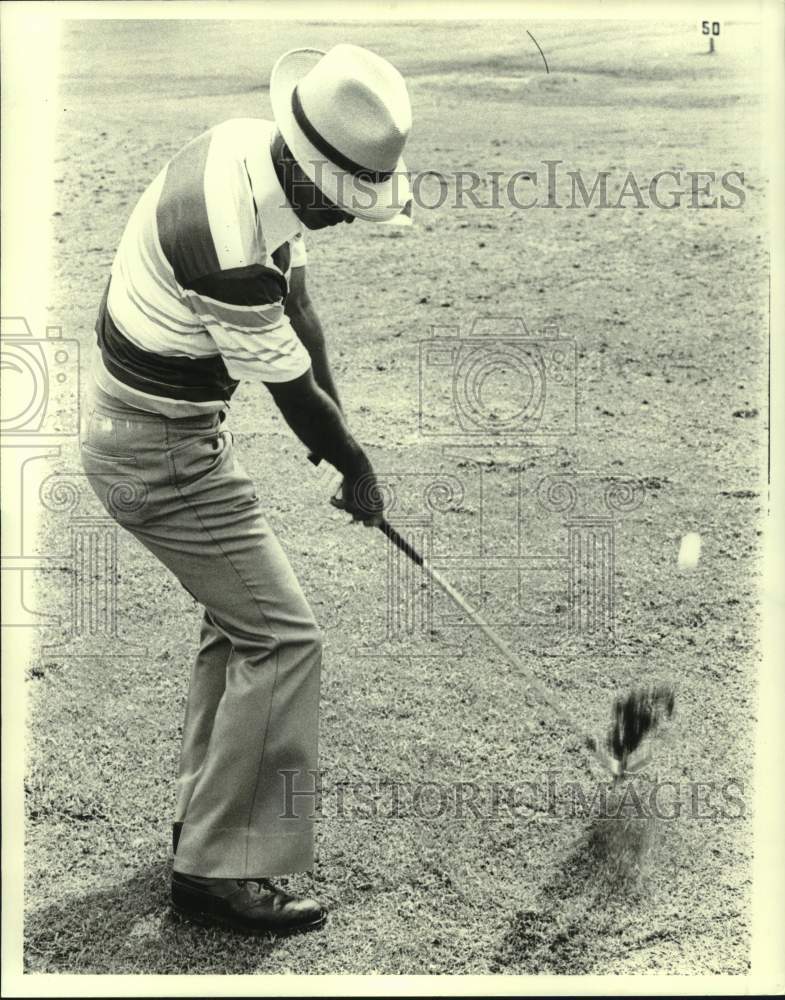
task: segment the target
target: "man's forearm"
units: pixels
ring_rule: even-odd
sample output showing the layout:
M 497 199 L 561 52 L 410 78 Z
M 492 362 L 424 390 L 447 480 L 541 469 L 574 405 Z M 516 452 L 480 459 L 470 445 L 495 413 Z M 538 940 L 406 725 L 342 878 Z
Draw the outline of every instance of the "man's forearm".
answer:
M 315 383 L 313 375 L 310 371 L 299 379 L 282 384 L 266 383 L 279 409 L 290 428 L 311 453 L 329 462 L 344 475 L 355 476 L 362 472 L 367 462 L 364 451 L 351 435 L 340 410 L 331 397 Z
M 342 409 L 340 400 L 330 366 L 328 358 L 325 338 L 319 318 L 314 307 L 310 303 L 302 307 L 294 309 L 288 314 L 293 327 L 299 338 L 310 354 L 313 374 L 317 385 L 334 401 L 338 408 Z

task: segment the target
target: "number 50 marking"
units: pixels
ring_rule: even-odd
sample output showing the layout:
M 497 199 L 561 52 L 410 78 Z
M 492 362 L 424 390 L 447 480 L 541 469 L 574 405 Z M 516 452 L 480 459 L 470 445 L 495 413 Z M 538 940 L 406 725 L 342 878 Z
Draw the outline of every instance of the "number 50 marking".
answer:
M 720 23 L 716 21 L 711 22 L 704 20 L 702 23 L 702 34 L 705 35 L 719 36 L 720 32 Z

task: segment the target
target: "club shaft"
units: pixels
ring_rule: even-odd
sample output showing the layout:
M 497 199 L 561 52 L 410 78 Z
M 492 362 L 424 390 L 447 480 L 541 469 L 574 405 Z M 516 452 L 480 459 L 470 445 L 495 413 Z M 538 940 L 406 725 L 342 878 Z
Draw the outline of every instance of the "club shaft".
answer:
M 403 552 L 416 564 L 421 566 L 430 579 L 460 607 L 471 621 L 482 630 L 485 635 L 494 646 L 527 680 L 530 687 L 541 701 L 550 708 L 560 721 L 576 735 L 583 744 L 591 748 L 602 765 L 607 768 L 607 763 L 596 749 L 594 741 L 590 740 L 573 718 L 563 708 L 510 647 L 452 585 L 405 539 L 383 518 L 380 528 L 393 544 Z

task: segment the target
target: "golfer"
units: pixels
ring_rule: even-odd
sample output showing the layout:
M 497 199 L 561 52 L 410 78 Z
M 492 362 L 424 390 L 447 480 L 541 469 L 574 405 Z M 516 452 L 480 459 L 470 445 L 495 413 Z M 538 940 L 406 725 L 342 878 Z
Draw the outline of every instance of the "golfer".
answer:
M 322 926 L 327 911 L 315 900 L 296 898 L 277 888 L 270 878 L 313 868 L 313 823 L 284 801 L 284 789 L 316 769 L 321 632 L 285 555 L 264 516 L 257 490 L 234 455 L 231 434 L 222 426 L 230 399 L 241 379 L 264 383 L 290 427 L 309 450 L 332 464 L 344 476 L 340 502 L 355 520 L 377 525 L 383 512 L 370 461 L 347 427 L 329 365 L 321 324 L 306 290 L 304 232 L 344 222 L 389 220 L 405 206 L 410 193 L 401 156 L 412 120 L 406 85 L 397 70 L 377 55 L 360 47 L 339 44 L 327 53 L 302 48 L 285 54 L 274 67 L 269 91 L 275 120 L 229 119 L 194 139 L 176 154 L 141 196 L 123 233 L 96 323 L 97 339 L 81 445 L 83 467 L 105 508 L 171 571 L 204 608 L 201 641 L 190 680 L 177 784 L 172 900 L 179 913 L 249 933 L 280 935 Z M 274 489 L 275 469 L 265 470 L 262 494 Z

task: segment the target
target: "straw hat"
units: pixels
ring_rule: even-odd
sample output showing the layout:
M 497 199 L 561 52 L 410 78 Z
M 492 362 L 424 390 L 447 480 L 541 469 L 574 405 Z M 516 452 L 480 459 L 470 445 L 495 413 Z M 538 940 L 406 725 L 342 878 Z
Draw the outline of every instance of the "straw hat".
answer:
M 327 197 L 344 210 L 361 219 L 380 222 L 389 220 L 403 209 L 410 197 L 410 188 L 402 153 L 411 125 L 411 106 L 403 77 L 389 62 L 363 47 L 340 43 L 325 53 L 318 49 L 305 48 L 288 51 L 277 61 L 270 80 L 270 98 L 276 124 L 298 164 Z

